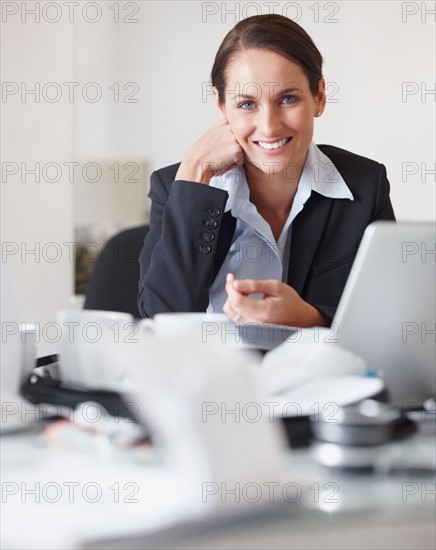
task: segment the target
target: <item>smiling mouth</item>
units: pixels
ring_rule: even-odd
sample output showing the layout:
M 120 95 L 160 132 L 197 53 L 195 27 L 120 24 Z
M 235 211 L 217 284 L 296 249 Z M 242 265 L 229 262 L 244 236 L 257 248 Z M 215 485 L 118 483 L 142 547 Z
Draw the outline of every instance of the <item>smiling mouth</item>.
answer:
M 287 137 L 273 142 L 255 141 L 254 143 L 258 145 L 263 149 L 270 150 L 278 149 L 282 147 L 288 143 L 290 141 L 291 141 L 292 137 Z

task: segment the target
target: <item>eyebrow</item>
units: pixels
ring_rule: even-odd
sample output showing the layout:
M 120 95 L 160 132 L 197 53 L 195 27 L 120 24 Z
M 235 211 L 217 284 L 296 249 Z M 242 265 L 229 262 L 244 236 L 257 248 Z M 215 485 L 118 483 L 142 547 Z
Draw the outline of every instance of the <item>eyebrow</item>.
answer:
M 277 92 L 277 96 L 282 96 L 291 93 L 299 92 L 298 93 L 302 94 L 301 88 L 300 88 L 296 86 L 290 86 L 285 88 L 278 93 Z M 258 97 L 257 95 L 255 96 L 247 94 L 238 94 L 234 96 L 235 100 L 238 100 L 243 99 L 248 100 L 257 99 Z

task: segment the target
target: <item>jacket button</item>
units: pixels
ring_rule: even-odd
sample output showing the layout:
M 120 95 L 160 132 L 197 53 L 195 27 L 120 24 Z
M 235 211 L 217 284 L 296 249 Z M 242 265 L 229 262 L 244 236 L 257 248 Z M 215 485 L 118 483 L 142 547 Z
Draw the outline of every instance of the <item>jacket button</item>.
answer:
M 220 216 L 221 212 L 222 211 L 218 208 L 217 207 L 213 208 L 210 208 L 209 211 L 208 211 L 211 216 L 215 218 Z
M 207 220 L 205 225 L 206 225 L 207 228 L 212 230 L 217 228 L 218 224 L 218 222 L 214 219 L 211 219 Z
M 210 242 L 214 240 L 215 236 L 213 233 L 203 233 L 202 235 L 203 239 L 207 242 Z
M 202 253 L 204 254 L 208 254 L 211 251 L 212 247 L 208 244 L 202 244 L 198 246 L 198 250 Z

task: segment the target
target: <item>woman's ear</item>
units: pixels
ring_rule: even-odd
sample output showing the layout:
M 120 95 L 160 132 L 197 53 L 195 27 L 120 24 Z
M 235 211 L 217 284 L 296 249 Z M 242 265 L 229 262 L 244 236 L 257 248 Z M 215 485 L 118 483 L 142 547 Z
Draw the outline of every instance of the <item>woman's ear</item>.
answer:
M 218 91 L 216 87 L 213 87 L 213 91 L 215 103 L 219 118 L 226 120 L 227 120 L 227 118 L 225 112 L 225 108 L 224 104 L 220 102 Z
M 315 94 L 316 110 L 315 116 L 320 116 L 323 112 L 325 108 L 326 102 L 325 80 L 322 76 L 318 82 L 318 91 L 316 95 Z

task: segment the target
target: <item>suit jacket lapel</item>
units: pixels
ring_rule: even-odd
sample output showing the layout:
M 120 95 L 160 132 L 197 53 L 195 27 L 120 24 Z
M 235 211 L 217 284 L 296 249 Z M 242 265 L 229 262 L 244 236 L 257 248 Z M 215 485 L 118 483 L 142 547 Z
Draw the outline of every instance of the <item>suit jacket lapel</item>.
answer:
M 326 225 L 328 221 L 330 213 L 334 200 L 330 198 L 326 198 L 313 191 L 302 211 L 297 215 L 292 224 L 292 231 L 290 253 L 290 263 L 288 273 L 288 284 L 291 286 L 301 295 L 304 289 L 305 284 Z

